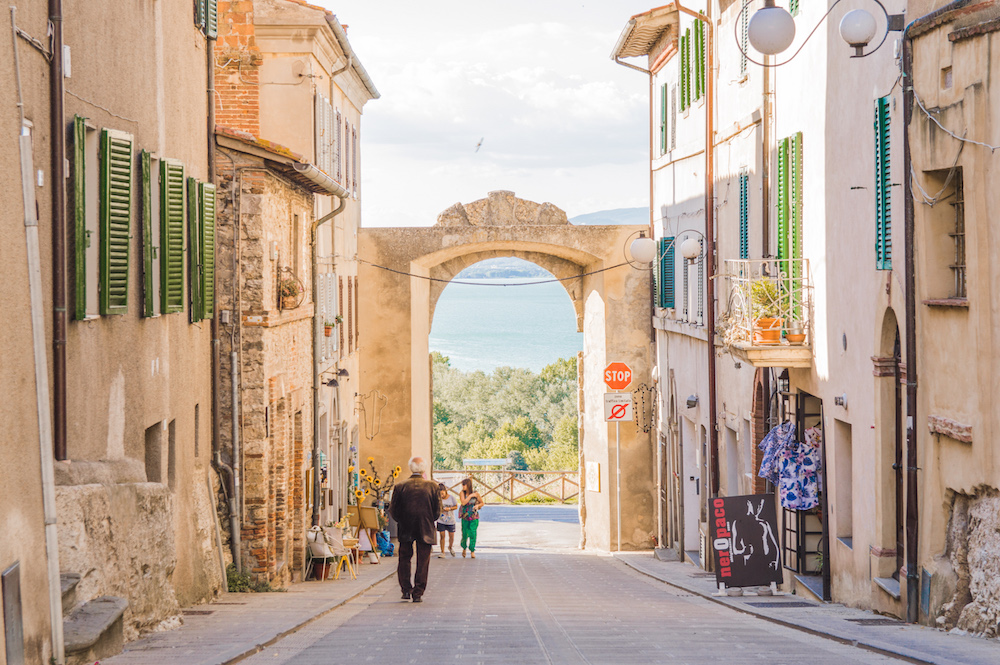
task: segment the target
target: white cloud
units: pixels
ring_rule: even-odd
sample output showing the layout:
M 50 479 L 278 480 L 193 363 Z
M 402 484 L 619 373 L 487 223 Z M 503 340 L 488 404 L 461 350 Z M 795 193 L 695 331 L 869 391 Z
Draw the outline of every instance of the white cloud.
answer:
M 648 205 L 648 79 L 615 64 L 608 56 L 627 18 L 652 6 L 647 1 L 624 0 L 584 3 L 560 0 L 475 3 L 446 0 L 418 3 L 395 0 L 324 1 L 349 28 L 349 38 L 383 97 L 366 105 L 362 122 L 363 223 L 367 226 L 430 224 L 439 212 L 457 201 L 470 202 L 495 189 L 513 189 L 520 197 L 557 204 L 572 215 L 604 209 Z

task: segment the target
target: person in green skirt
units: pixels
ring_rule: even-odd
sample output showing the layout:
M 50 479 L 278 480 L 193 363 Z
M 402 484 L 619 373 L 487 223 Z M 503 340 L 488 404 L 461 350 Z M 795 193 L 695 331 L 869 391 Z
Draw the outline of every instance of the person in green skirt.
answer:
M 479 509 L 485 505 L 480 493 L 474 491 L 472 481 L 469 477 L 462 481 L 462 489 L 459 496 L 459 514 L 462 525 L 462 535 L 461 542 L 463 559 L 467 549 L 471 552 L 471 558 L 475 558 L 476 541 L 479 522 Z

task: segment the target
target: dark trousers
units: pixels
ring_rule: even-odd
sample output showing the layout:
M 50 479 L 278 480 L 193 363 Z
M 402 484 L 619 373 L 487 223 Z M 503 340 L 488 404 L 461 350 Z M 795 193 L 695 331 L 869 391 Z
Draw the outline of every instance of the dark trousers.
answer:
M 416 598 L 421 597 L 426 589 L 428 577 L 430 555 L 432 550 L 432 545 L 426 543 L 421 540 L 400 540 L 397 575 L 400 586 L 404 593 L 409 592 Z M 416 567 L 412 584 L 410 580 L 411 568 L 411 558 L 416 549 Z

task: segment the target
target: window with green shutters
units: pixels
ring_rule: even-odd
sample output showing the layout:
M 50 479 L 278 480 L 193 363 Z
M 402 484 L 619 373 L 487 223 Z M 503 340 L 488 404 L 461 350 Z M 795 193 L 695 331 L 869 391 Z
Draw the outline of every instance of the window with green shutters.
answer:
M 183 251 L 185 212 L 185 177 L 183 164 L 173 160 L 162 160 L 161 165 L 160 188 L 161 193 L 160 256 L 160 284 L 162 313 L 173 313 L 183 311 L 184 263 Z
M 891 194 L 890 171 L 890 123 L 889 108 L 890 100 L 888 96 L 875 101 L 875 186 L 876 208 L 876 270 L 888 270 L 892 269 L 891 258 L 892 251 L 891 232 Z
M 659 240 L 657 254 L 659 258 L 657 269 L 655 273 L 656 283 L 656 303 L 659 308 L 675 308 L 675 276 L 674 237 L 664 237 Z
M 665 154 L 668 149 L 668 128 L 667 124 L 668 118 L 668 87 L 666 83 L 661 86 L 660 121 L 660 155 Z
M 154 198 L 153 181 L 155 177 L 153 172 L 152 157 L 148 151 L 141 151 L 141 183 L 142 187 L 141 202 L 143 274 L 143 316 L 150 317 L 156 315 L 155 302 L 155 288 L 156 276 L 154 272 L 154 263 L 155 241 L 153 237 Z
M 74 223 L 74 271 L 74 319 L 83 320 L 88 316 L 87 255 L 93 235 L 88 225 L 87 166 L 87 135 L 86 118 L 75 115 L 73 127 L 74 136 L 73 153 L 73 201 Z M 97 166 L 91 162 L 91 168 Z
M 749 175 L 746 169 L 742 169 L 739 175 L 739 228 L 740 250 L 740 258 L 745 260 L 749 258 Z
M 789 0 L 789 11 L 792 16 L 794 16 L 798 14 L 800 10 L 799 4 L 799 0 Z
M 215 236 L 216 214 L 216 187 L 209 183 L 199 183 L 200 210 L 201 214 L 200 227 L 200 257 L 202 262 L 201 279 L 201 318 L 210 318 L 214 315 L 215 283 Z
M 217 37 L 218 29 L 218 0 L 195 0 L 196 22 L 206 36 L 213 39 Z
M 113 130 L 103 129 L 101 137 L 100 192 L 100 310 L 102 315 L 124 314 L 127 310 L 132 201 L 132 154 L 133 140 L 131 135 Z

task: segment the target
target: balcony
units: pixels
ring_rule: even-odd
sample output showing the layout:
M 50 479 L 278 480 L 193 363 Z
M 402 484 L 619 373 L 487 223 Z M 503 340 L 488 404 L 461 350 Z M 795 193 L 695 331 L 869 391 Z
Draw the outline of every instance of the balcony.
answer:
M 808 259 L 764 259 L 760 260 L 725 260 L 725 271 L 730 287 L 728 298 L 728 311 L 722 314 L 719 329 L 725 346 L 737 357 L 757 367 L 807 368 L 812 366 L 812 289 Z

